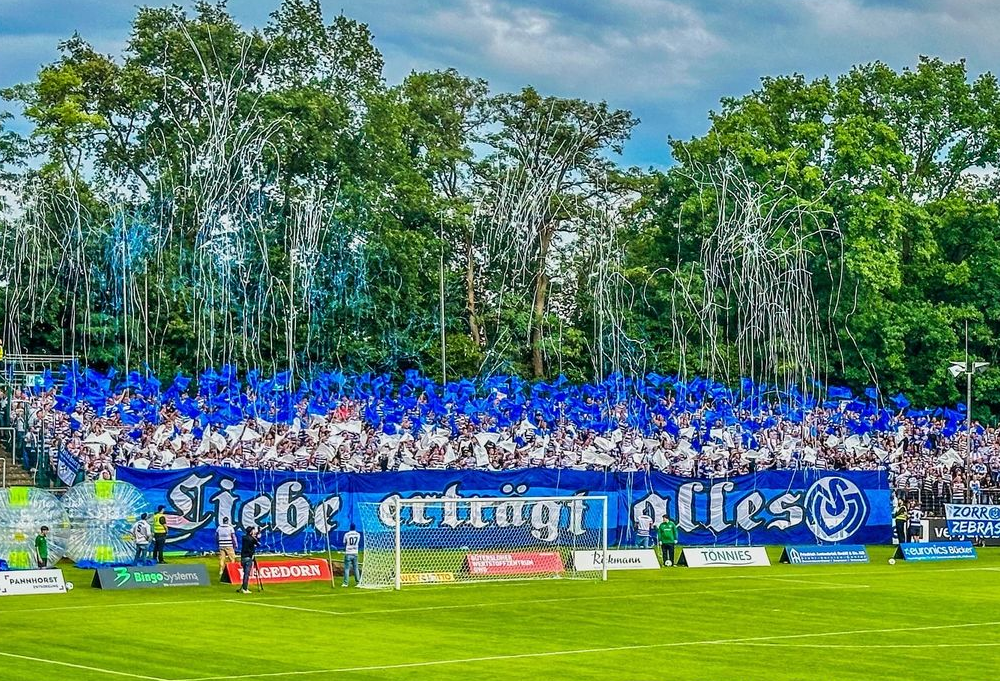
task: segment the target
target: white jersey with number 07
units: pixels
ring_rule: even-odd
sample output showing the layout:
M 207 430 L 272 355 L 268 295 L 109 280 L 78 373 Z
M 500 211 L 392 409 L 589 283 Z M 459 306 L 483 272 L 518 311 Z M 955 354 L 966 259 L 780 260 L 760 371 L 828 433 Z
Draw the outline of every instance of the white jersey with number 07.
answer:
M 353 530 L 346 533 L 344 538 L 345 548 L 345 554 L 350 555 L 357 555 L 359 551 L 359 547 L 361 535 L 356 531 Z

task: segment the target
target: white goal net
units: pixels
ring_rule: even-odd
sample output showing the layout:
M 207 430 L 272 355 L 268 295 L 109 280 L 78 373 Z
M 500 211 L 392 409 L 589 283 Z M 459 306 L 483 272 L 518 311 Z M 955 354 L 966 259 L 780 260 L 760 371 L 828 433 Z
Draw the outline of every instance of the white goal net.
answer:
M 606 579 L 607 527 L 607 497 L 575 496 L 571 497 L 482 497 L 458 499 L 403 499 L 393 496 L 380 503 L 361 503 L 360 510 L 363 537 L 360 587 L 400 589 L 404 585 L 551 578 Z

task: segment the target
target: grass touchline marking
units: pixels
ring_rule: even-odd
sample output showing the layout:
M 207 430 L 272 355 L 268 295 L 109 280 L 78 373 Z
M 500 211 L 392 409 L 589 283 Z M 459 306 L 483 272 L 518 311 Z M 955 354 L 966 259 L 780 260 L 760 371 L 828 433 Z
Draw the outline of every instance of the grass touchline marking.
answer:
M 4 652 L 0 652 L 0 656 L 46 664 L 97 672 L 104 674 L 108 674 L 149 681 L 168 681 L 160 677 L 147 676 L 126 672 L 111 670 L 102 668 L 71 663 Z
M 179 604 L 177 605 L 217 602 L 217 599 L 193 599 L 192 600 L 158 601 L 35 608 L 0 611 L 0 616 L 25 612 L 36 612 L 127 607 L 137 607 Z M 268 596 L 269 600 L 287 599 L 291 600 L 334 597 L 339 598 L 373 596 L 392 592 L 384 589 L 353 589 L 346 593 L 334 592 L 318 594 L 304 594 Z M 676 579 L 675 585 L 706 581 L 735 580 L 791 580 L 791 577 L 777 577 L 766 574 L 744 574 L 740 575 L 683 576 Z M 935 567 L 929 570 L 927 565 L 921 565 L 929 577 L 938 572 L 959 572 L 1000 571 L 1000 567 L 963 567 L 947 568 Z M 821 578 L 833 576 L 857 576 L 857 571 L 837 571 L 833 572 L 800 572 L 798 578 L 815 577 L 818 584 L 822 584 Z M 514 586 L 531 586 L 536 582 L 526 581 L 490 582 L 474 585 L 482 589 L 495 588 L 507 589 Z M 421 592 L 440 594 L 459 585 L 439 584 L 418 585 Z M 890 568 L 887 566 L 883 572 L 866 574 L 865 578 L 892 577 L 897 574 L 898 566 Z M 807 579 L 800 579 L 805 583 L 815 583 Z M 906 573 L 910 576 L 915 576 L 919 573 Z M 574 581 L 573 587 L 582 583 Z M 562 584 L 557 580 L 553 580 L 554 584 Z
M 745 643 L 733 643 L 732 645 L 775 648 L 798 648 L 863 649 L 898 649 L 917 648 L 921 649 L 934 648 L 999 647 L 1000 642 L 984 642 L 921 644 L 792 644 L 757 642 L 747 642 Z
M 194 599 L 190 600 L 159 601 L 47 607 L 0 611 L 0 616 L 15 615 L 22 613 L 96 609 L 215 603 L 221 599 Z M 319 598 L 341 598 L 361 596 L 373 596 L 384 593 L 385 590 L 354 589 L 347 593 L 299 594 L 292 595 L 268 596 L 268 600 L 291 600 Z M 674 582 L 675 589 L 665 593 L 673 593 L 678 585 L 704 581 L 733 580 L 761 580 L 772 581 L 781 579 L 788 580 L 793 578 L 776 577 L 765 574 L 693 577 L 686 576 Z M 831 572 L 801 573 L 799 577 L 816 576 L 816 582 L 801 578 L 802 583 L 821 585 L 827 584 L 832 588 L 838 585 L 821 582 L 822 577 L 835 576 L 856 575 L 857 572 L 838 571 Z M 963 567 L 961 568 L 935 568 L 926 572 L 929 576 L 939 572 L 1000 571 L 999 567 Z M 508 588 L 512 586 L 533 584 L 527 581 L 506 583 L 501 582 L 485 583 L 477 586 L 483 588 Z M 422 592 L 440 594 L 451 585 L 438 585 L 441 591 L 437 590 L 434 585 L 420 585 Z M 896 568 L 880 573 L 870 573 L 865 575 L 866 579 L 894 576 Z M 861 588 L 857 585 L 847 585 L 841 588 Z M 912 576 L 918 573 L 907 573 Z
M 818 582 L 804 579 L 785 577 L 763 577 L 768 581 L 797 584 L 808 584 L 817 586 L 822 585 L 831 587 L 854 588 L 858 588 L 862 585 L 827 582 Z M 868 588 L 867 584 L 864 588 Z
M 356 613 L 306 608 L 295 606 L 291 606 L 247 600 L 233 599 L 223 599 L 222 602 L 261 607 L 265 607 L 314 613 L 321 613 L 335 615 L 347 615 Z
M 722 639 L 633 645 L 514 654 L 407 663 L 312 670 L 233 675 L 212 676 L 177 679 L 173 681 L 224 681 L 240 679 L 273 678 L 289 676 L 298 676 L 414 668 L 446 665 L 519 659 L 553 657 L 596 653 L 692 646 L 699 645 L 721 645 L 742 644 L 765 641 L 878 633 L 893 633 L 994 626 L 1000 626 L 1000 621 L 989 622 L 876 629 L 869 629 L 782 635 L 729 639 Z
M 602 600 L 617 600 L 647 598 L 651 595 L 649 591 L 638 594 L 627 594 L 603 596 L 592 596 L 537 599 L 514 601 L 497 601 L 481 603 L 455 604 L 447 605 L 352 611 L 339 611 L 279 605 L 258 601 L 235 599 L 224 599 L 224 602 L 282 609 L 286 609 L 327 615 L 348 616 L 357 616 L 411 612 L 499 607 L 504 606 Z M 685 595 L 699 595 L 775 591 L 778 587 L 760 587 L 719 590 L 685 591 Z M 871 588 L 867 585 L 818 584 L 813 586 L 783 588 L 784 591 L 792 590 L 799 591 L 837 589 L 858 589 Z M 656 593 L 675 593 L 673 591 Z
M 101 609 L 216 603 L 237 600 L 221 598 L 165 601 L 148 601 L 34 608 L 0 611 L 0 616 L 25 613 Z M 633 594 L 606 596 L 591 596 L 571 597 L 525 601 L 493 602 L 481 604 L 469 604 L 461 606 L 429 606 L 425 607 L 351 612 L 343 614 L 357 614 L 449 609 L 453 607 L 484 607 L 492 605 L 508 605 L 516 603 L 539 603 L 584 600 L 600 600 L 637 598 L 649 595 L 676 593 L 676 585 L 668 591 L 646 591 L 641 594 Z M 296 600 L 310 598 L 335 598 L 340 599 L 352 596 L 373 595 L 381 593 L 396 593 L 382 590 L 359 590 L 344 594 L 336 592 L 318 594 L 303 594 L 272 596 L 268 595 L 266 600 Z M 805 580 L 798 580 L 815 588 L 871 588 L 867 585 L 812 582 Z M 771 589 L 749 589 L 711 590 L 685 593 L 697 593 L 701 594 L 751 592 Z M 722 579 L 760 579 L 771 581 L 783 578 L 760 576 L 741 576 Z
M 4 611 L 0 612 L 0 615 L 14 615 L 24 613 L 78 610 L 156 606 L 165 605 L 176 605 L 195 604 L 214 603 L 219 601 L 219 599 L 196 599 L 192 600 L 162 601 L 153 601 L 125 603 L 98 604 L 92 605 L 63 606 L 40 608 L 32 608 Z
M 97 609 L 131 607 L 216 603 L 226 599 L 214 598 L 212 599 L 199 599 L 164 601 L 141 601 L 126 603 L 120 603 L 30 608 L 4 611 L 0 611 L 0 615 L 14 615 L 22 613 L 45 612 L 53 611 Z M 268 596 L 269 600 L 293 600 L 317 598 L 345 598 L 353 596 L 372 595 L 380 592 L 373 590 L 362 590 L 358 589 L 345 594 L 334 592 L 319 594 L 303 594 L 272 596 Z

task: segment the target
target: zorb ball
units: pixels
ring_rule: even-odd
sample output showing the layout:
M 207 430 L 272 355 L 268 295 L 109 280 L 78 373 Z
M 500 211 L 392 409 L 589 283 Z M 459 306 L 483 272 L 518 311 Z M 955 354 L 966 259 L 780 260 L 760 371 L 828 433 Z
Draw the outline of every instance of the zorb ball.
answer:
M 69 525 L 67 516 L 60 501 L 52 493 L 33 487 L 13 487 L 0 490 L 0 560 L 5 561 L 10 569 L 35 569 L 39 566 L 35 542 L 42 526 L 50 528 L 47 539 L 48 552 L 46 566 L 54 566 L 66 553 Z
M 62 499 L 71 525 L 67 552 L 67 556 L 77 564 L 92 565 L 119 565 L 132 563 L 135 556 L 135 544 L 132 534 L 132 527 L 146 508 L 146 502 L 141 492 L 133 484 L 112 480 L 100 480 L 80 483 L 69 489 Z

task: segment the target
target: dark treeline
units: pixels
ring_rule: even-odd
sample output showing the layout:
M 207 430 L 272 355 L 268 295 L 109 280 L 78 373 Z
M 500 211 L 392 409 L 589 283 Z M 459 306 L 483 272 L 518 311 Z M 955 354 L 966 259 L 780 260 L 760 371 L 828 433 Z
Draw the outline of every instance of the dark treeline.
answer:
M 0 126 L 0 307 L 7 351 L 72 352 L 93 365 L 187 371 L 226 363 L 307 374 L 315 367 L 440 373 L 443 334 L 449 377 L 503 373 L 584 380 L 657 371 L 805 383 L 805 379 L 906 392 L 916 404 L 955 402 L 960 392 L 946 365 L 963 357 L 967 322 L 971 354 L 994 365 L 976 380 L 977 399 L 1000 406 L 1000 238 L 996 168 L 1000 151 L 1000 90 L 992 74 L 971 78 L 963 64 L 925 58 L 900 73 L 880 63 L 859 66 L 839 78 L 768 77 L 747 96 L 723 100 L 704 136 L 664 147 L 665 173 L 622 167 L 618 154 L 639 121 L 605 103 L 552 97 L 531 89 L 497 94 L 481 79 L 451 70 L 410 74 L 401 84 L 386 83 L 381 56 L 367 27 L 343 15 L 324 20 L 317 0 L 285 0 L 260 30 L 238 26 L 223 4 L 138 9 L 123 55 L 101 55 L 80 35 L 62 42 L 60 58 L 2 96 L 33 126 L 28 138 Z

